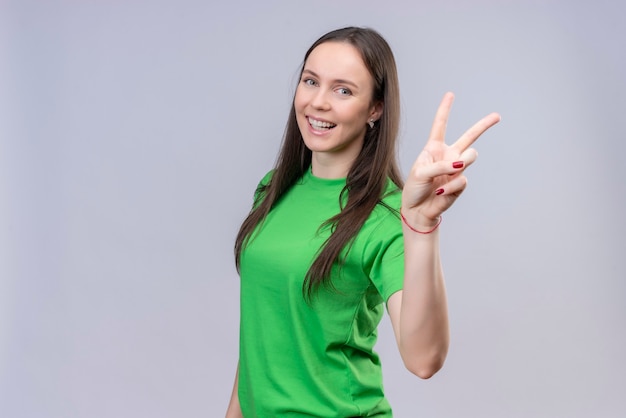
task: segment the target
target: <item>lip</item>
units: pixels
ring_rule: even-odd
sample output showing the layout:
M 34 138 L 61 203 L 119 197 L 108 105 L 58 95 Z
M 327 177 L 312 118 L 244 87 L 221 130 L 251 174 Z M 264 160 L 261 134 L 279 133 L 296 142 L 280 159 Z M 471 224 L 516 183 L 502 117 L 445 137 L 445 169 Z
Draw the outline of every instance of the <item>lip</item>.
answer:
M 334 122 L 321 118 L 320 118 L 313 116 L 309 115 L 305 115 L 307 122 L 311 119 L 321 122 L 336 124 Z
M 310 119 L 321 122 L 330 123 L 336 126 L 336 124 L 335 123 L 325 119 L 312 116 L 308 115 L 305 115 L 306 124 L 307 124 L 309 132 L 310 132 L 315 135 L 320 136 L 329 135 L 332 131 L 332 129 L 330 129 L 322 131 L 315 129 L 311 124 L 309 120 Z

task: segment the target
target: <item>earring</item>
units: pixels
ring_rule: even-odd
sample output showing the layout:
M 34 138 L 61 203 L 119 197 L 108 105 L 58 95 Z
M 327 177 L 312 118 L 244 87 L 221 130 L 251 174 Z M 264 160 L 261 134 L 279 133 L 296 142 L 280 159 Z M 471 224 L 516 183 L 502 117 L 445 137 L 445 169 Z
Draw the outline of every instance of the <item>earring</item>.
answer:
M 370 119 L 368 123 L 370 128 L 372 129 L 374 126 L 374 120 L 372 119 Z

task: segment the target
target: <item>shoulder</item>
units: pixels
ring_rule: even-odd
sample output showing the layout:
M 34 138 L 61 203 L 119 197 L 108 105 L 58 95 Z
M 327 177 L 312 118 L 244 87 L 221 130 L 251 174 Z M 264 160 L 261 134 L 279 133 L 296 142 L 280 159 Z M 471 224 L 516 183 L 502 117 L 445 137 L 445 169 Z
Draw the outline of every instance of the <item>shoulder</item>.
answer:
M 273 169 L 272 169 L 265 174 L 259 182 L 257 189 L 261 187 L 266 187 L 270 182 L 274 174 L 275 170 Z
M 381 202 L 386 203 L 392 205 L 395 209 L 399 210 L 401 202 L 402 195 L 402 191 L 399 186 L 394 183 L 391 179 L 388 179 L 385 189 L 381 198 Z
M 275 170 L 271 170 L 266 173 L 258 183 L 254 192 L 253 207 L 254 208 L 258 207 L 262 200 L 265 195 L 265 192 L 273 176 Z
M 379 201 L 372 211 L 366 223 L 366 225 L 374 231 L 379 232 L 392 230 L 393 231 L 401 231 L 401 224 L 398 222 L 400 218 L 400 211 L 402 194 L 402 190 L 389 179 Z
M 385 218 L 389 217 L 394 218 L 399 218 L 399 212 L 401 204 L 402 194 L 402 190 L 394 183 L 388 178 L 386 186 L 383 192 L 379 203 L 373 212 L 377 212 Z

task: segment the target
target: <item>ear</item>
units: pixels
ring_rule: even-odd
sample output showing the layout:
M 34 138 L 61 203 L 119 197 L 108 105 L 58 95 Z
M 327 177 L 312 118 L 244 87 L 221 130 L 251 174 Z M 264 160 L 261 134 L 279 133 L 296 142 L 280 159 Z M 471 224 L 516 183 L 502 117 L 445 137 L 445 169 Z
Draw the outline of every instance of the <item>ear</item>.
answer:
M 384 106 L 383 102 L 376 102 L 373 106 L 371 111 L 368 120 L 378 121 L 382 115 L 384 107 Z

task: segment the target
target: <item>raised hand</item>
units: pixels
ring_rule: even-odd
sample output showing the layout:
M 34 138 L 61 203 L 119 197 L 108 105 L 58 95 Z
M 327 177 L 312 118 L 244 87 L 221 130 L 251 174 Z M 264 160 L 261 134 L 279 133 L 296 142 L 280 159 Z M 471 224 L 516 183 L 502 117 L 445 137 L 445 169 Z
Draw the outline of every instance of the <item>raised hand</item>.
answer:
M 443 98 L 436 113 L 428 141 L 413 165 L 405 184 L 402 197 L 402 213 L 410 225 L 419 230 L 427 230 L 436 225 L 442 213 L 452 205 L 467 186 L 467 180 L 463 171 L 477 159 L 477 152 L 471 146 L 485 131 L 500 121 L 500 114 L 492 113 L 486 116 L 470 128 L 453 145 L 446 145 L 445 140 L 446 127 L 454 97 L 453 93 L 446 93 Z

